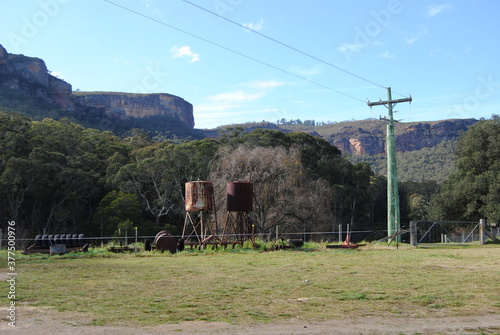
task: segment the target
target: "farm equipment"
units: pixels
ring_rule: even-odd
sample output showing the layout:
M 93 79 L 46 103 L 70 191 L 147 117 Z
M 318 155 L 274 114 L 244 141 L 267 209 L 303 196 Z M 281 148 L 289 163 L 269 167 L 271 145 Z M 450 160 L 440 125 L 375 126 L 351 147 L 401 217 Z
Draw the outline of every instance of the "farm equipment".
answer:
M 54 255 L 55 254 L 64 254 L 68 252 L 84 252 L 88 251 L 89 244 L 85 242 L 84 234 L 58 234 L 50 235 L 45 234 L 41 235 L 36 235 L 35 239 L 35 243 L 31 245 L 24 250 L 23 254 L 28 254 L 41 253 Z

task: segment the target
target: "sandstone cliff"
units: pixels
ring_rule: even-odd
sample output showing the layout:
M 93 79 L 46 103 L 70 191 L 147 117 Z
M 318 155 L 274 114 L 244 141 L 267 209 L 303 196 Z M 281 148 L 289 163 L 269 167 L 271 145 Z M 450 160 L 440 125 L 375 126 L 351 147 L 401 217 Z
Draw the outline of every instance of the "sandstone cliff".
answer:
M 50 74 L 44 61 L 38 58 L 21 55 L 9 54 L 4 47 L 0 44 L 0 87 L 8 88 L 14 92 L 39 98 L 46 102 L 59 106 L 62 110 L 76 116 L 80 115 L 124 120 L 129 119 L 139 119 L 147 117 L 167 117 L 182 121 L 190 128 L 194 127 L 193 107 L 190 103 L 179 97 L 165 93 L 147 94 L 116 93 L 108 92 L 73 92 L 70 84 Z
M 386 131 L 387 121 L 371 120 L 367 121 L 357 121 L 340 123 L 333 126 L 326 125 L 324 130 L 319 127 L 315 127 L 317 132 L 332 144 L 338 147 L 342 152 L 357 155 L 365 155 L 372 156 L 385 154 Z M 448 120 L 427 122 L 395 123 L 396 150 L 400 152 L 414 151 L 422 149 L 426 147 L 432 147 L 444 141 L 453 141 L 457 140 L 462 131 L 466 131 L 469 126 L 477 122 L 475 119 L 458 119 L 454 120 Z
M 38 58 L 9 54 L 4 47 L 0 45 L 0 86 L 9 88 L 16 92 L 40 98 L 49 103 L 54 103 L 65 109 L 70 109 L 72 105 L 70 99 L 72 89 L 70 84 L 48 73 L 48 71 L 44 61 Z
M 173 95 L 163 93 L 153 94 L 138 94 L 107 92 L 75 92 L 72 96 L 72 101 L 77 109 L 89 113 L 104 113 L 107 117 L 120 119 L 129 118 L 143 118 L 153 116 L 169 116 L 180 120 L 193 128 L 194 126 L 193 106 L 188 102 L 181 98 Z

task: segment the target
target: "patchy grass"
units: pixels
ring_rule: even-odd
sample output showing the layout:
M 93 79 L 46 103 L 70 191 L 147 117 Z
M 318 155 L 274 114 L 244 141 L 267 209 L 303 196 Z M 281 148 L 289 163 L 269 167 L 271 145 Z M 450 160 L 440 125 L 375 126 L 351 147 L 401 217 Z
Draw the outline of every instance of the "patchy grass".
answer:
M 86 254 L 69 254 L 61 256 L 34 255 L 17 257 L 17 273 L 16 294 L 19 306 L 38 306 L 51 307 L 61 311 L 73 311 L 85 313 L 98 325 L 132 324 L 149 325 L 196 320 L 242 323 L 275 321 L 296 318 L 318 321 L 336 318 L 363 316 L 457 316 L 500 312 L 499 280 L 500 276 L 500 246 L 489 245 L 481 247 L 416 249 L 402 244 L 397 251 L 394 247 L 369 245 L 358 250 L 326 249 L 324 245 L 316 244 L 305 249 L 269 252 L 248 249 L 208 250 L 189 250 L 175 255 L 156 253 L 111 254 L 102 249 L 94 249 Z M 0 265 L 4 273 L 7 255 L 2 250 Z M 7 284 L 3 279 L 0 283 L 0 292 L 7 292 Z M 0 303 L 7 307 L 6 294 L 1 294 Z

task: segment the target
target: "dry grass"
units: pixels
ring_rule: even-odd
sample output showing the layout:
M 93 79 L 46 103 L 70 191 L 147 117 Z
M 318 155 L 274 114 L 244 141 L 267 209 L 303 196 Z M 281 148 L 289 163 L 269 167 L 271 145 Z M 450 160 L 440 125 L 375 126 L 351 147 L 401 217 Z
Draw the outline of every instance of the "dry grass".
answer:
M 222 252 L 185 252 L 174 255 L 151 253 L 116 255 L 97 250 L 83 257 L 73 255 L 57 256 L 24 256 L 17 261 L 18 280 L 17 289 L 18 305 L 49 306 L 61 311 L 87 312 L 94 324 L 134 324 L 141 325 L 180 322 L 190 320 L 223 321 L 233 323 L 264 322 L 295 318 L 319 321 L 335 318 L 363 316 L 400 316 L 404 317 L 459 316 L 500 312 L 500 246 L 416 249 L 405 246 L 399 248 L 369 245 L 358 250 L 327 249 L 323 246 L 316 250 L 265 252 L 242 250 Z M 0 292 L 7 292 L 7 285 L 3 280 L 0 284 Z M 0 264 L 4 269 L 6 256 L 2 251 Z M 1 304 L 7 306 L 6 294 L 2 294 Z

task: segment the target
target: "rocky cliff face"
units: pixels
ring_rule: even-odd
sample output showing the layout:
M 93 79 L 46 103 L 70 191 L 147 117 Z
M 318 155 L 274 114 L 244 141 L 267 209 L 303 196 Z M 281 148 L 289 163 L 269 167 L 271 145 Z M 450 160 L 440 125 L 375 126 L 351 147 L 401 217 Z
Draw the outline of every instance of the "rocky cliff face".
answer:
M 475 119 L 459 119 L 455 120 L 450 120 L 416 123 L 395 123 L 396 150 L 402 152 L 419 150 L 425 147 L 432 147 L 444 141 L 456 141 L 462 131 L 466 131 L 468 127 L 477 122 Z M 344 127 L 340 127 L 337 131 L 330 135 L 324 136 L 330 143 L 338 147 L 342 152 L 357 155 L 366 155 L 371 156 L 385 154 L 386 130 L 387 121 L 356 121 L 354 122 L 346 122 Z
M 165 93 L 151 94 L 142 94 L 95 92 L 73 92 L 70 84 L 48 73 L 45 62 L 38 58 L 9 54 L 4 47 L 0 44 L 0 87 L 6 87 L 18 93 L 40 98 L 46 102 L 55 104 L 64 110 L 73 113 L 122 119 L 135 118 L 141 118 L 153 116 L 168 116 L 180 120 L 192 128 L 194 127 L 193 107 L 190 103 L 179 97 Z
M 172 95 L 163 93 L 153 94 L 109 93 L 105 92 L 75 92 L 72 96 L 72 100 L 77 110 L 88 112 L 104 113 L 107 117 L 124 119 L 127 118 L 142 118 L 152 116 L 167 116 L 174 117 L 182 121 L 191 127 L 194 127 L 193 107 L 190 103 L 179 97 Z
M 19 93 L 37 97 L 49 103 L 54 103 L 65 109 L 70 109 L 72 106 L 70 99 L 72 89 L 70 84 L 49 74 L 44 61 L 38 58 L 9 54 L 4 47 L 0 45 L 0 86 L 9 88 Z

